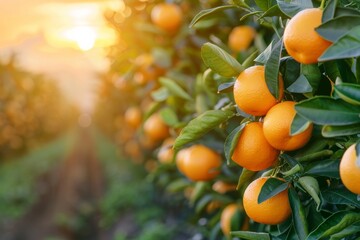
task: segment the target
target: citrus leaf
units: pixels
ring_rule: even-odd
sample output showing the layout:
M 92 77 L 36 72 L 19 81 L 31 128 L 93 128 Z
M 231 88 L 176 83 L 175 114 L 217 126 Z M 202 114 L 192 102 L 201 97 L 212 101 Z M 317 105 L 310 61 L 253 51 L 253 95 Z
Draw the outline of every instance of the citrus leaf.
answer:
M 244 211 L 240 211 L 240 209 L 238 208 L 231 217 L 230 226 L 230 231 L 239 230 L 240 226 L 242 226 L 245 219 L 246 219 L 246 215 Z
M 300 184 L 311 197 L 313 198 L 317 205 L 317 208 L 319 208 L 321 202 L 319 196 L 320 192 L 320 188 L 318 182 L 314 177 L 308 176 L 302 176 L 298 181 Z
M 297 194 L 297 192 L 293 189 L 295 188 L 290 188 L 288 193 L 290 205 L 292 210 L 292 217 L 294 225 L 295 230 L 299 239 L 300 240 L 304 240 L 308 234 L 308 225 L 307 223 L 305 211 Z
M 207 192 L 209 188 L 210 188 L 209 183 L 202 181 L 197 181 L 195 185 L 190 197 L 189 201 L 191 205 L 192 205 Z
M 245 69 L 250 67 L 252 66 L 254 61 L 257 57 L 258 52 L 257 50 L 253 52 L 250 56 L 246 58 L 242 64 L 242 65 Z
M 234 151 L 237 145 L 238 140 L 244 127 L 245 127 L 247 123 L 242 123 L 242 124 L 234 129 L 228 136 L 225 141 L 224 145 L 224 149 L 225 155 L 227 162 L 227 164 L 230 164 L 231 159 Z
M 313 5 L 311 0 L 277 0 L 277 3 L 283 13 L 284 13 L 288 16 L 291 17 L 295 16 L 299 11 L 309 8 L 313 8 Z
M 260 193 L 258 197 L 258 204 L 260 204 L 265 201 L 271 198 L 282 192 L 288 188 L 288 183 L 283 181 L 276 178 L 268 178 L 262 187 Z
M 289 92 L 296 93 L 308 93 L 313 91 L 313 89 L 308 80 L 302 73 L 296 80 L 295 82 L 290 85 L 287 89 Z
M 310 163 L 305 168 L 305 173 L 309 175 L 316 176 L 321 176 L 339 179 L 340 178 L 339 171 L 339 162 L 340 161 L 331 159 L 329 160 L 322 160 Z
M 315 28 L 316 32 L 320 35 L 325 39 L 332 42 L 336 42 L 339 38 L 348 32 L 353 28 L 359 25 L 360 25 L 360 16 L 341 16 L 332 19 L 320 25 L 319 27 Z
M 339 232 L 344 229 L 360 221 L 360 213 L 357 213 L 349 211 L 341 211 L 333 214 L 322 222 L 317 228 L 308 235 L 307 240 L 316 240 L 329 237 L 334 234 Z
M 360 83 L 360 82 L 358 82 L 353 72 L 352 71 L 352 61 L 350 61 L 347 59 L 339 59 L 335 61 L 340 74 L 340 80 L 341 78 L 342 82 L 353 83 Z
M 202 78 L 202 82 L 203 84 L 206 88 L 208 90 L 211 92 L 216 93 L 217 91 L 217 84 L 215 80 L 214 79 L 214 74 L 211 69 L 208 69 L 204 71 Z
M 226 82 L 228 83 L 223 83 L 219 85 L 217 92 L 220 93 L 224 93 L 231 92 L 233 91 L 233 87 L 235 82 Z
M 285 19 L 289 17 L 283 13 L 280 9 L 278 5 L 275 5 L 271 7 L 262 14 L 259 18 L 260 19 L 267 17 L 281 16 L 281 17 Z
M 235 115 L 234 111 L 228 110 L 225 111 L 221 110 L 209 110 L 200 115 L 196 118 L 190 121 L 187 126 L 184 127 L 177 138 L 174 144 L 174 149 L 180 149 L 184 145 L 200 138 L 208 132 L 216 127 L 221 123 L 226 121 Z
M 296 104 L 295 107 L 297 113 L 303 117 L 316 124 L 325 125 L 332 125 L 339 126 L 357 123 L 360 122 L 359 112 L 360 114 L 360 107 L 354 106 L 347 103 L 340 99 L 334 99 L 330 97 L 324 96 L 319 96 L 309 99 L 305 100 Z
M 238 237 L 242 239 L 253 240 L 253 239 L 262 240 L 271 240 L 271 235 L 268 233 L 255 232 L 247 231 L 232 231 L 234 232 L 230 232 L 231 237 Z
M 272 7 L 275 3 L 276 5 L 276 1 L 274 0 L 255 0 L 256 5 L 262 10 L 265 11 Z
M 274 41 L 272 41 L 261 54 L 257 57 L 256 57 L 254 61 L 259 64 L 263 64 L 264 65 L 268 60 L 270 56 L 272 50 L 272 46 L 274 43 Z
M 243 168 L 240 176 L 238 180 L 237 189 L 240 189 L 245 184 L 250 181 L 252 177 L 256 174 L 256 172 L 249 170 L 245 168 Z
M 280 39 L 274 46 L 274 47 L 271 52 L 270 56 L 265 65 L 265 80 L 271 94 L 277 99 L 278 99 L 280 94 L 279 91 L 279 71 L 281 54 L 283 43 L 282 39 Z
M 296 114 L 291 124 L 290 135 L 293 136 L 299 134 L 303 132 L 310 126 L 311 122 L 304 118 L 298 114 Z
M 174 80 L 162 77 L 159 80 L 160 84 L 168 89 L 169 92 L 174 95 L 181 98 L 188 100 L 192 100 L 191 96 L 182 88 L 177 84 Z
M 356 84 L 346 83 L 342 83 L 334 86 L 334 90 L 337 95 L 338 96 L 345 101 L 351 104 L 358 105 L 360 105 L 360 85 Z
M 318 88 L 320 84 L 322 78 L 322 74 L 317 64 L 301 64 L 301 74 L 303 74 L 305 76 L 312 88 L 312 92 L 314 93 Z
M 360 168 L 360 141 L 358 141 L 355 146 L 356 156 L 356 166 Z
M 327 61 L 337 59 L 342 59 L 347 58 L 356 57 L 360 56 L 360 26 L 356 26 L 358 27 L 355 27 L 350 31 L 348 33 L 341 37 L 335 42 L 320 56 L 318 60 L 321 61 Z
M 355 124 L 340 126 L 335 126 L 327 125 L 323 126 L 322 131 L 322 136 L 330 138 L 332 137 L 347 136 L 358 134 L 360 133 L 360 124 L 358 123 L 359 124 Z
M 169 107 L 166 107 L 160 110 L 160 115 L 161 117 L 167 125 L 172 126 L 174 126 L 179 123 L 179 121 L 177 117 L 177 115 L 173 109 Z
M 155 101 L 160 102 L 165 101 L 169 96 L 169 92 L 166 87 L 162 87 L 156 90 L 151 92 L 151 96 Z
M 347 189 L 344 187 L 345 188 L 328 189 L 324 189 L 321 193 L 321 195 L 322 199 L 328 203 L 332 204 L 336 204 L 352 206 L 359 208 L 360 208 L 360 201 L 357 200 L 357 195 L 351 192 Z
M 242 65 L 228 53 L 219 47 L 211 43 L 207 43 L 202 46 L 201 51 L 201 55 L 203 60 L 205 64 L 215 72 L 222 76 L 227 77 L 237 77 L 244 69 Z
M 339 232 L 332 235 L 331 234 L 330 240 L 339 240 L 348 239 L 344 237 L 348 236 L 351 237 L 351 235 L 354 236 L 354 234 L 358 234 L 359 232 L 360 226 L 360 222 L 357 223 L 348 227 L 344 229 Z
M 228 9 L 237 8 L 236 6 L 232 5 L 223 5 L 225 6 L 221 6 L 210 9 L 203 10 L 198 13 L 192 20 L 189 26 L 190 28 L 194 26 L 197 23 L 203 19 L 212 15 L 218 12 L 223 11 Z
M 329 0 L 327 4 L 323 11 L 322 20 L 323 23 L 327 21 L 332 19 L 335 15 L 336 8 L 338 0 Z
M 240 18 L 240 22 L 244 21 L 246 18 L 251 16 L 263 13 L 262 11 L 255 11 L 248 13 L 244 15 Z

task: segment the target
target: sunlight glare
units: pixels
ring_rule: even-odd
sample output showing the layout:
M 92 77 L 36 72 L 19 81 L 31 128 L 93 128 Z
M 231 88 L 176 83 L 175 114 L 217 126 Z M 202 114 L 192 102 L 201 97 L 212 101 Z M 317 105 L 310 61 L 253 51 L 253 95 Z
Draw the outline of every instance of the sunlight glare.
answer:
M 91 27 L 87 26 L 77 26 L 79 27 L 75 27 L 68 29 L 64 32 L 64 36 L 68 39 L 75 42 L 81 50 L 86 51 L 87 51 L 93 48 L 95 44 L 95 42 L 97 38 L 97 34 L 95 29 Z

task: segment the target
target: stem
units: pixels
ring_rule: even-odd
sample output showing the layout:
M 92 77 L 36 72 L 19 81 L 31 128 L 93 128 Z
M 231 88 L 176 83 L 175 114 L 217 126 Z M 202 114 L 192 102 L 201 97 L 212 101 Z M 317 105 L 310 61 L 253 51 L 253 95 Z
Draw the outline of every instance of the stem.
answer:
M 319 9 L 323 10 L 324 9 L 326 0 L 322 0 L 321 3 L 321 4 L 319 8 Z
M 273 24 L 275 23 L 271 23 L 271 25 L 279 39 L 281 39 L 281 36 L 278 31 L 275 25 Z

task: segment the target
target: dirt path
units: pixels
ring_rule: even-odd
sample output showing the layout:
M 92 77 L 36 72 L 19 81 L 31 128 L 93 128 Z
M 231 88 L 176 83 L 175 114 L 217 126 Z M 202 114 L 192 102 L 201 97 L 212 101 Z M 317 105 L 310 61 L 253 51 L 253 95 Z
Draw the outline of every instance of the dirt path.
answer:
M 101 166 L 95 157 L 94 146 L 90 133 L 85 130 L 80 130 L 78 140 L 73 151 L 58 170 L 41 181 L 46 181 L 45 191 L 33 208 L 20 222 L 16 228 L 16 232 L 12 238 L 14 240 L 44 240 L 52 238 L 55 239 L 80 240 L 85 239 L 90 240 L 101 239 L 98 224 L 99 213 L 97 205 L 102 194 L 103 184 Z

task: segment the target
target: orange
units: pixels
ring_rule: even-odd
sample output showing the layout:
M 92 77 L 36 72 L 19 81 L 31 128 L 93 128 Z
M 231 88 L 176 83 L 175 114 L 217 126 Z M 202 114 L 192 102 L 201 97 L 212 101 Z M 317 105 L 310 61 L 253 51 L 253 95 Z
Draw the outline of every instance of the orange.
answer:
M 158 141 L 164 139 L 169 136 L 169 128 L 166 124 L 161 117 L 159 113 L 156 113 L 152 115 L 145 121 L 144 126 L 144 131 L 146 136 L 155 141 Z
M 305 64 L 317 63 L 319 58 L 323 53 L 332 43 L 322 38 L 315 30 L 321 23 L 323 11 L 318 8 L 312 8 L 310 9 L 306 9 L 299 12 L 289 21 L 285 29 L 283 36 L 284 41 L 284 45 L 289 55 L 299 62 Z
M 137 107 L 129 107 L 125 112 L 125 120 L 128 124 L 134 128 L 138 128 L 140 126 L 142 119 L 142 115 L 141 110 Z
M 244 127 L 241 134 L 232 156 L 232 160 L 241 166 L 252 171 L 260 171 L 265 169 L 273 165 L 276 161 L 279 154 L 279 151 L 270 145 L 266 139 L 263 132 L 263 123 L 259 122 L 251 122 Z
M 249 26 L 240 26 L 233 28 L 229 35 L 228 44 L 231 50 L 238 52 L 248 49 L 254 38 L 256 34 L 256 33 L 255 29 Z
M 357 144 L 353 144 L 346 150 L 341 160 L 339 168 L 340 176 L 341 179 L 346 188 L 352 192 L 356 194 L 360 194 L 360 166 L 356 164 L 356 154 L 355 145 Z
M 227 192 L 231 191 L 235 191 L 237 186 L 236 184 L 232 184 L 219 180 L 212 185 L 212 189 L 217 192 L 221 194 L 225 194 Z
M 180 171 L 188 178 L 193 181 L 207 181 L 212 179 L 216 177 L 220 173 L 219 169 L 221 165 L 221 156 L 217 153 L 211 149 L 203 145 L 194 145 L 189 148 L 183 151 L 178 157 L 177 164 Z
M 290 151 L 298 149 L 302 147 L 310 140 L 312 133 L 313 126 L 311 123 L 308 128 L 303 132 L 293 136 L 290 135 L 291 124 L 296 114 L 295 107 L 294 109 L 295 102 L 291 101 L 285 101 L 278 104 L 271 108 L 267 114 L 264 119 L 263 129 L 264 135 L 267 140 L 274 148 L 285 151 Z
M 162 3 L 158 4 L 152 9 L 151 14 L 151 19 L 154 24 L 165 31 L 172 32 L 176 31 L 180 26 L 182 22 L 183 16 L 182 12 L 180 7 L 175 4 L 167 3 Z
M 209 214 L 213 213 L 214 211 L 218 209 L 222 206 L 222 203 L 223 202 L 214 200 L 210 202 L 206 205 L 206 212 Z
M 168 138 L 166 139 L 165 139 L 157 155 L 159 162 L 164 163 L 171 163 L 173 159 L 174 153 L 174 151 L 172 147 L 174 143 L 175 140 L 172 138 Z
M 231 228 L 231 220 L 233 216 L 236 212 L 241 210 L 241 207 L 237 204 L 233 203 L 228 205 L 227 205 L 223 210 L 221 214 L 220 221 L 220 226 L 222 231 L 224 235 L 228 236 L 230 234 Z M 239 227 L 240 229 L 240 226 Z
M 277 102 L 281 100 L 283 96 L 283 81 L 281 76 L 279 75 L 279 87 L 280 96 L 278 101 L 270 92 L 265 81 L 265 66 L 253 66 L 246 69 L 240 74 L 235 82 L 233 90 L 235 102 L 240 109 L 246 113 L 256 116 L 261 116 L 265 115 L 270 108 L 274 106 Z
M 260 223 L 273 225 L 274 224 L 279 224 L 286 220 L 290 216 L 291 212 L 291 208 L 288 197 L 288 191 L 287 189 L 274 196 L 259 204 L 258 201 L 258 197 L 260 193 L 262 187 L 265 183 L 268 177 L 262 177 L 253 181 L 246 189 L 243 196 L 243 201 L 244 209 L 248 216 L 256 222 Z

